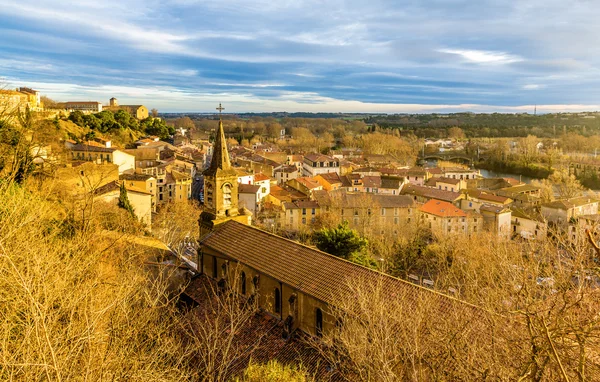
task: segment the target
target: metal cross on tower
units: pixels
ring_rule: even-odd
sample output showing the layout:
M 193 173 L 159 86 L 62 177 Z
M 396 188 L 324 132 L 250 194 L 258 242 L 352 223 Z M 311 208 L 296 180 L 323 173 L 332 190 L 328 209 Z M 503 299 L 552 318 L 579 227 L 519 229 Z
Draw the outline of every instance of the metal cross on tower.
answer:
M 221 114 L 224 109 L 221 104 L 220 102 L 219 105 L 219 106 L 215 109 L 219 111 L 219 117 L 221 120 Z

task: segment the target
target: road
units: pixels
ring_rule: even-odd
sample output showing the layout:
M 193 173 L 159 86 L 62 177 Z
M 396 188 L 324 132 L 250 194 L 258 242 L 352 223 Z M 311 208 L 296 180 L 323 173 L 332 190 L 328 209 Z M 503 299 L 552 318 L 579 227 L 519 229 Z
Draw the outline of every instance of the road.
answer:
M 201 202 L 203 202 L 203 177 L 202 175 L 198 175 L 194 180 L 193 178 L 192 187 L 192 196 L 191 194 L 192 199 L 197 200 Z M 195 180 L 198 179 L 200 180 Z

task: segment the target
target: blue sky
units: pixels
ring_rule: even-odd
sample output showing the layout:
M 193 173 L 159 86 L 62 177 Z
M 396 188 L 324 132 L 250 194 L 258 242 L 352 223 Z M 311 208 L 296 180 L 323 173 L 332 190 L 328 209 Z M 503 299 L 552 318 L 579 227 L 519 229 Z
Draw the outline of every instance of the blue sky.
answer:
M 219 101 L 230 111 L 439 112 L 480 111 L 532 112 L 535 103 L 540 111 L 600 110 L 600 43 L 600 3 L 596 0 L 415 0 L 400 1 L 308 0 L 199 1 L 189 0 L 128 0 L 114 1 L 0 0 L 0 79 L 11 87 L 29 85 L 58 100 L 95 100 L 106 103 L 113 95 L 123 103 L 141 103 L 161 111 L 212 111 Z

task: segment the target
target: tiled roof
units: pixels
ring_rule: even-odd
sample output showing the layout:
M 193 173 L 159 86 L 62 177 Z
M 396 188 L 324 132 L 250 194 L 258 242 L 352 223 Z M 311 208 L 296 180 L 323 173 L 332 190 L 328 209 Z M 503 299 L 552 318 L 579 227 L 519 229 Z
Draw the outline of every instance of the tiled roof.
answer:
M 381 194 L 359 193 L 342 193 L 341 207 L 358 208 L 365 208 L 371 205 L 384 208 L 396 208 L 394 207 L 405 208 L 410 207 L 414 205 L 414 201 L 410 196 L 402 195 L 389 195 Z
M 314 201 L 302 200 L 297 200 L 299 201 L 291 202 L 285 202 L 284 205 L 285 209 L 293 209 L 312 208 L 320 208 L 320 206 L 318 202 Z
M 313 162 L 328 162 L 333 161 L 338 162 L 338 160 L 339 159 L 320 154 L 309 154 L 304 157 L 305 158 Z
M 432 296 L 438 298 L 437 305 L 441 314 L 452 309 L 466 309 L 473 315 L 479 308 L 433 291 L 350 262 L 337 257 L 235 221 L 228 221 L 203 239 L 200 244 L 238 261 L 287 285 L 335 307 L 337 299 L 347 297 L 351 291 L 347 285 L 348 278 L 359 278 L 375 283 L 382 282 L 384 291 L 394 298 L 406 299 L 408 303 L 419 300 L 422 295 Z
M 295 179 L 297 182 L 303 185 L 309 189 L 319 188 L 323 186 L 315 180 L 309 177 L 300 177 Z
M 430 214 L 442 217 L 466 217 L 467 215 L 464 211 L 456 207 L 450 203 L 438 200 L 430 200 L 426 203 L 420 207 L 420 211 Z
M 435 178 L 431 178 L 430 181 L 433 180 L 434 180 L 436 184 L 437 182 L 455 185 L 457 185 L 460 183 L 460 179 L 457 179 L 445 177 L 437 177 Z
M 401 177 L 391 176 L 382 176 L 381 179 L 381 186 L 379 186 L 383 189 L 394 189 L 398 190 L 405 179 Z
M 479 190 L 475 189 L 470 189 L 466 192 L 471 197 L 487 201 L 499 203 L 504 204 L 510 202 L 510 198 L 503 196 L 496 195 Z
M 485 204 L 484 204 L 480 206 L 480 211 L 485 211 L 492 212 L 496 214 L 508 212 L 510 212 L 510 210 L 508 207 L 495 205 Z
M 262 173 L 257 173 L 259 174 L 255 174 L 254 178 L 255 182 L 258 181 L 270 180 L 270 177 L 267 176 Z
M 98 152 L 111 153 L 117 150 L 116 148 L 107 148 L 103 146 L 90 145 L 82 144 L 75 144 L 71 149 L 72 151 L 93 152 Z
M 540 191 L 540 187 L 528 184 L 522 184 L 524 185 L 519 185 L 500 189 L 503 191 L 511 193 L 536 192 L 535 191 Z
M 461 198 L 461 194 L 457 192 L 447 191 L 423 186 L 411 185 L 407 185 L 403 187 L 401 194 L 414 195 L 432 199 L 436 199 L 451 202 L 455 201 Z
M 563 200 L 559 200 L 543 204 L 544 207 L 559 209 L 568 209 L 582 206 L 594 203 L 598 203 L 598 200 L 592 198 L 586 197 L 579 197 L 575 198 L 567 199 Z
M 364 176 L 362 179 L 364 187 L 375 188 L 377 188 L 381 186 L 381 177 L 379 176 Z
M 135 174 L 122 174 L 119 178 L 126 180 L 140 181 L 144 181 L 155 178 L 151 175 L 134 173 Z
M 255 194 L 259 191 L 260 187 L 259 185 L 241 184 L 239 184 L 238 191 L 240 193 L 250 193 Z
M 274 171 L 274 172 L 291 173 L 297 172 L 298 170 L 296 166 L 288 165 L 290 166 L 283 166 L 275 170 Z

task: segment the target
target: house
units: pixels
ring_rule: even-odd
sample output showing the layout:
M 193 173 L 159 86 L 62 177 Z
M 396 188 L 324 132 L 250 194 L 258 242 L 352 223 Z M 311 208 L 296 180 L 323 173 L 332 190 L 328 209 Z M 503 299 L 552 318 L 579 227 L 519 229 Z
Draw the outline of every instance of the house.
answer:
M 404 186 L 400 194 L 413 196 L 414 201 L 420 203 L 425 203 L 432 199 L 444 201 L 451 203 L 458 207 L 460 204 L 462 199 L 465 199 L 465 195 L 461 193 L 457 192 L 442 190 L 428 187 L 424 186 L 420 186 L 409 184 Z
M 500 237 L 509 238 L 511 234 L 511 228 L 512 224 L 511 219 L 512 215 L 509 207 L 489 204 L 482 204 L 477 212 L 483 217 L 483 229 L 493 233 Z
M 282 205 L 282 210 L 280 220 L 281 227 L 287 230 L 296 231 L 315 223 L 318 215 L 320 215 L 321 210 L 317 201 L 299 200 L 292 202 L 284 202 Z
M 543 216 L 533 209 L 527 210 L 516 207 L 511 207 L 511 217 L 512 235 L 527 239 L 536 239 L 540 240 L 545 238 L 547 234 L 547 223 Z
M 433 232 L 441 235 L 452 234 L 466 234 L 468 235 L 472 233 L 481 232 L 483 225 L 483 219 L 481 215 L 473 213 L 468 213 L 464 211 L 452 204 L 441 200 L 430 200 L 418 209 L 421 213 L 421 220 L 426 223 Z
M 350 182 L 348 181 L 347 177 L 343 177 L 336 173 L 326 173 L 324 174 L 320 174 L 312 178 L 317 181 L 322 186 L 324 190 L 329 191 L 334 191 L 346 187 L 350 186 Z
M 381 179 L 381 183 L 379 189 L 379 194 L 396 195 L 400 195 L 402 189 L 408 182 L 406 178 L 404 177 L 388 175 L 382 175 L 380 179 Z
M 299 172 L 298 168 L 294 165 L 284 165 L 274 170 L 274 175 L 278 185 L 284 184 L 289 180 L 299 177 Z
M 256 173 L 258 174 L 254 175 L 254 180 L 253 184 L 260 186 L 258 196 L 261 201 L 268 195 L 269 195 L 271 186 L 271 181 L 272 179 L 264 174 L 260 173 Z
M 157 186 L 157 180 L 153 176 L 144 174 L 135 173 L 133 174 L 124 174 L 119 177 L 120 181 L 125 183 L 126 187 L 129 187 L 143 190 L 150 193 L 152 196 L 152 211 L 156 212 Z
M 442 168 L 443 177 L 455 179 L 467 180 L 474 179 L 481 177 L 479 170 L 455 167 Z
M 236 168 L 235 170 L 237 174 L 238 178 L 238 183 L 243 184 L 254 184 L 254 174 L 242 168 Z
M 440 190 L 450 191 L 454 192 L 458 192 L 466 187 L 466 181 L 458 178 L 438 177 L 433 177 L 426 182 L 426 186 L 439 189 Z
M 513 200 L 510 198 L 475 189 L 467 189 L 462 191 L 465 196 L 465 199 L 461 200 L 460 207 L 465 210 L 474 210 L 478 211 L 481 206 L 485 204 L 488 205 L 493 205 L 501 207 L 508 207 L 512 204 Z
M 340 175 L 340 168 L 339 159 L 320 154 L 309 154 L 305 156 L 304 155 L 302 171 L 303 176 L 310 177 L 325 173 L 334 172 Z
M 260 200 L 261 202 L 260 193 L 260 185 L 246 184 L 240 183 L 238 188 L 239 198 L 238 202 L 240 207 L 243 207 L 247 209 L 255 216 L 258 211 L 260 211 Z
M 119 174 L 130 173 L 135 173 L 135 156 L 114 148 L 103 147 L 100 145 L 97 146 L 89 144 L 76 144 L 71 147 L 71 159 L 74 161 L 87 161 L 97 163 L 113 163 L 117 165 L 119 169 Z
M 151 227 L 152 201 L 152 194 L 142 189 L 126 185 L 125 186 L 127 193 L 127 197 L 133 209 L 134 214 L 138 220 L 145 224 L 146 226 Z M 98 200 L 115 204 L 118 202 L 120 194 L 120 181 L 112 181 L 96 189 L 94 193 L 94 200 Z
M 286 185 L 300 192 L 305 195 L 309 198 L 312 196 L 313 191 L 318 190 L 323 190 L 323 186 L 319 182 L 314 179 L 310 177 L 301 177 L 289 180 Z
M 582 215 L 593 215 L 598 214 L 598 200 L 587 197 L 577 197 L 572 199 L 559 200 L 552 202 L 542 204 L 541 211 L 542 216 L 550 223 L 563 228 L 566 228 L 570 221 Z
M 339 196 L 333 195 L 329 205 L 336 208 L 335 213 L 340 215 L 344 221 L 348 221 L 351 227 L 364 230 L 369 229 L 379 234 L 389 233 L 393 233 L 397 234 L 403 225 L 414 223 L 416 214 L 416 207 L 412 198 L 408 196 L 376 194 L 360 194 L 341 192 Z M 316 200 L 321 200 L 322 196 L 318 196 Z

